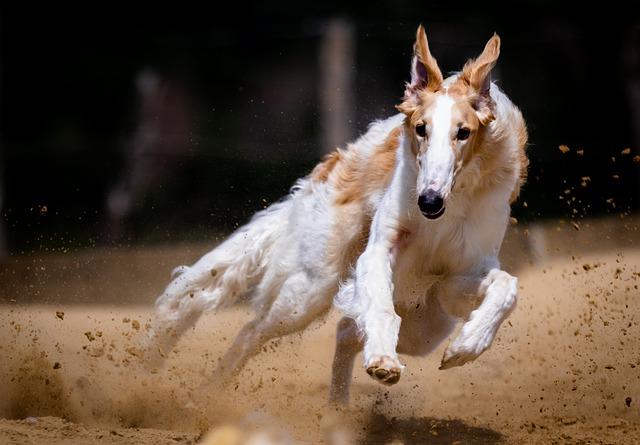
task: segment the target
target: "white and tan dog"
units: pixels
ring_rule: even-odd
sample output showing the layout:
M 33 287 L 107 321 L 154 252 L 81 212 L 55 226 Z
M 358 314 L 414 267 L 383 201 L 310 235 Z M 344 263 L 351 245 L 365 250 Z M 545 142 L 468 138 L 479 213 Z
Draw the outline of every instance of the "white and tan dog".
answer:
M 426 355 L 451 333 L 457 320 L 465 320 L 461 330 L 445 351 L 441 369 L 458 366 L 476 358 L 491 345 L 499 327 L 517 303 L 517 279 L 501 270 L 497 258 L 510 215 L 510 203 L 518 196 L 528 162 L 524 150 L 528 136 L 520 110 L 489 79 L 499 54 L 500 38 L 495 34 L 477 59 L 469 61 L 460 72 L 445 80 L 429 49 L 424 28 L 418 28 L 411 73 L 399 114 L 372 124 L 367 132 L 345 150 L 334 151 L 306 177 L 298 181 L 287 198 L 267 208 L 193 265 L 176 268 L 173 280 L 156 302 L 156 318 L 145 348 L 154 367 L 184 331 L 195 323 L 203 311 L 218 309 L 241 300 L 250 301 L 258 315 L 243 327 L 212 378 L 222 383 L 233 376 L 270 339 L 299 331 L 330 309 L 333 301 L 347 315 L 339 322 L 330 397 L 335 402 L 346 403 L 354 358 L 364 348 L 364 367 L 372 378 L 389 385 L 398 382 L 403 368 L 397 354 Z

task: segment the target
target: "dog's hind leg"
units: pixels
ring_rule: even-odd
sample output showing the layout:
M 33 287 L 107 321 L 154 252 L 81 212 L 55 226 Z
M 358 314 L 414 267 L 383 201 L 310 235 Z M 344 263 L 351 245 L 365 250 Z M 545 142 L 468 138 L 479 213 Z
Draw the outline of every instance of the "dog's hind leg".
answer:
M 259 308 L 257 317 L 243 327 L 230 348 L 224 355 L 212 377 L 216 384 L 224 384 L 231 380 L 244 366 L 249 359 L 261 350 L 262 346 L 272 339 L 301 331 L 330 308 L 332 294 L 335 290 L 335 281 L 324 279 L 320 282 L 315 281 L 305 272 L 298 272 L 286 279 L 279 291 L 277 297 L 270 305 L 266 304 Z
M 398 307 L 398 314 L 402 318 L 402 322 L 399 333 L 398 348 L 398 353 L 414 356 L 424 356 L 430 353 L 440 345 L 442 341 L 450 335 L 456 324 L 456 320 L 445 312 L 435 296 L 430 296 L 417 308 L 413 307 L 409 308 Z
M 212 376 L 213 380 L 218 384 L 225 384 L 232 380 L 235 375 L 240 372 L 250 358 L 257 354 L 266 343 L 273 339 L 301 331 L 328 309 L 329 305 L 320 306 L 303 315 L 298 314 L 296 318 L 282 319 L 272 313 L 263 318 L 257 318 L 245 324 L 235 339 L 232 345 L 224 355 Z
M 152 334 L 144 343 L 144 364 L 147 369 L 154 372 L 160 369 L 169 353 L 177 343 L 179 339 L 190 327 L 194 326 L 198 319 L 200 318 L 201 312 L 190 312 L 187 314 L 182 314 L 178 320 L 165 319 L 161 321 L 156 320 L 154 323 L 154 330 Z
M 338 324 L 336 338 L 336 348 L 332 366 L 332 376 L 329 397 L 329 402 L 338 405 L 347 405 L 349 400 L 349 393 L 355 357 L 363 349 L 363 343 L 357 331 L 357 326 L 354 320 L 348 317 L 343 317 Z
M 175 269 L 171 282 L 157 300 L 155 314 L 151 330 L 143 345 L 146 365 L 151 368 L 158 367 L 162 362 L 165 354 L 170 351 L 180 337 L 189 327 L 193 326 L 203 312 L 233 305 L 260 283 L 273 251 L 273 245 L 286 229 L 286 224 L 292 203 L 291 198 L 271 206 L 255 215 L 250 222 L 234 232 L 230 237 L 204 256 L 191 266 L 183 266 Z
M 152 327 L 143 345 L 145 360 L 145 366 L 150 369 L 160 368 L 166 356 L 173 348 L 184 333 L 196 323 L 202 314 L 207 308 L 207 302 L 211 300 L 213 294 L 222 291 L 218 288 L 212 291 L 193 293 L 188 293 L 184 295 L 176 295 L 171 300 L 167 299 L 157 306 L 152 323 Z
M 455 366 L 460 366 L 475 359 L 491 345 L 500 326 L 515 307 L 517 299 L 517 279 L 506 272 L 501 270 L 497 267 L 492 267 L 470 275 L 453 277 L 442 283 L 439 293 L 439 298 L 445 309 L 453 315 L 465 318 L 465 322 L 457 336 L 449 345 L 444 354 L 440 369 L 445 369 Z M 469 311 L 466 307 L 472 306 L 479 301 L 477 309 Z
M 174 270 L 171 282 L 157 300 L 152 326 L 144 345 L 145 364 L 151 369 L 158 368 L 162 363 L 166 354 L 170 352 L 184 332 L 193 326 L 204 312 L 233 304 L 254 286 L 260 275 L 255 272 L 255 260 L 249 255 L 242 255 L 236 239 L 232 238 L 203 257 L 192 266 L 182 266 Z M 233 261 L 229 258 L 238 255 Z

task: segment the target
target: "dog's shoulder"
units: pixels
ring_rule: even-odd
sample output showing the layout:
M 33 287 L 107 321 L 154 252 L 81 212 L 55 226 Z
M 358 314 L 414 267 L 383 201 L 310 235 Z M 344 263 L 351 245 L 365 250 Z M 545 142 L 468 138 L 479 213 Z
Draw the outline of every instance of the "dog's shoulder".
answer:
M 364 134 L 354 142 L 348 145 L 346 150 L 338 149 L 326 156 L 323 161 L 314 168 L 310 175 L 311 180 L 320 183 L 327 183 L 331 190 L 334 204 L 340 206 L 355 203 L 365 203 L 370 201 L 371 197 L 381 192 L 389 185 L 396 160 L 402 129 L 403 115 L 395 115 L 390 118 L 372 123 Z

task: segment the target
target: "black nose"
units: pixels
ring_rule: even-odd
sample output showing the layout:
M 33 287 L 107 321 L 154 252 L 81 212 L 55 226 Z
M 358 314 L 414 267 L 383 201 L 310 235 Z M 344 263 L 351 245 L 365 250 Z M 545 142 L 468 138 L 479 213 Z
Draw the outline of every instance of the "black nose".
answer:
M 420 195 L 418 199 L 418 205 L 423 215 L 429 219 L 435 219 L 441 216 L 444 212 L 444 202 L 442 196 L 438 193 L 433 190 L 429 189 L 424 195 Z

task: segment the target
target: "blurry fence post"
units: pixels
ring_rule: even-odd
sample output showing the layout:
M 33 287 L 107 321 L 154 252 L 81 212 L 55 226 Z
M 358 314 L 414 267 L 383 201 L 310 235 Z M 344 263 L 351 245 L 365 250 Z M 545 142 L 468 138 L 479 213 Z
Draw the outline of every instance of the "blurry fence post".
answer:
M 3 145 L 0 137 L 0 262 L 8 255 L 8 248 L 5 229 L 4 220 L 3 208 L 4 202 L 4 166 L 2 154 L 3 154 Z M 0 64 L 2 59 L 0 57 Z M 0 91 L 0 96 L 2 92 Z
M 4 165 L 2 161 L 2 152 L 1 150 L 2 146 L 0 143 L 0 261 L 6 258 L 8 254 L 8 248 L 6 236 L 3 211 L 4 197 L 4 173 L 3 169 Z
M 623 59 L 625 67 L 625 78 L 626 82 L 627 96 L 629 103 L 630 117 L 633 141 L 635 146 L 633 151 L 640 150 L 640 52 L 639 48 L 640 42 L 640 23 L 634 23 L 627 31 L 625 38 L 626 42 L 623 51 Z M 640 197 L 640 174 L 636 180 L 637 187 L 635 197 Z
M 354 29 L 352 24 L 341 18 L 337 18 L 328 22 L 322 36 L 320 51 L 320 76 L 319 95 L 321 110 L 321 150 L 323 154 L 331 152 L 338 146 L 343 146 L 353 138 L 355 122 L 355 103 L 354 84 L 355 48 Z

